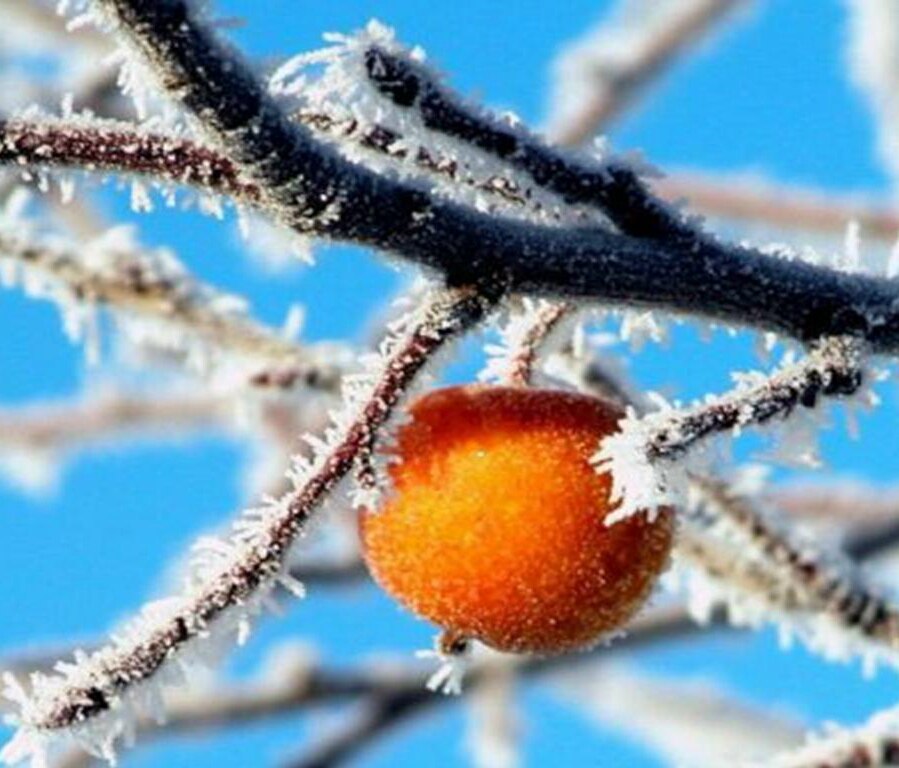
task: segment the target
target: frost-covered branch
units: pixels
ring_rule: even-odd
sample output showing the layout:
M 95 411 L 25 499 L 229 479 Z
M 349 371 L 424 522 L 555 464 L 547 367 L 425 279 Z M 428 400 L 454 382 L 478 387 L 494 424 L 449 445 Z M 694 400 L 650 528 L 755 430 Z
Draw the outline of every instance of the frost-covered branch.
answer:
M 0 163 L 20 168 L 68 169 L 150 176 L 156 180 L 173 184 L 194 186 L 205 192 L 227 195 L 242 203 L 253 204 L 258 203 L 259 191 L 255 185 L 240 180 L 232 162 L 221 154 L 186 136 L 176 136 L 138 128 L 133 123 L 85 118 L 74 120 L 47 118 L 13 118 L 0 121 Z
M 0 164 L 21 169 L 27 180 L 53 170 L 75 170 L 93 173 L 104 172 L 141 177 L 166 188 L 172 185 L 192 187 L 200 193 L 226 196 L 236 203 L 247 206 L 260 206 L 259 187 L 240 178 L 232 162 L 225 156 L 189 136 L 144 128 L 128 122 L 79 116 L 75 119 L 40 117 L 17 117 L 0 122 Z M 353 152 L 376 158 L 382 163 L 393 163 L 400 168 L 412 166 L 426 178 L 440 182 L 448 188 L 468 188 L 485 202 L 484 211 L 502 213 L 524 208 L 550 221 L 562 219 L 562 200 L 541 199 L 537 185 L 526 186 L 515 179 L 497 172 L 483 172 L 437 148 L 411 144 L 410 139 L 397 131 L 376 123 L 367 125 L 353 118 L 340 118 L 321 111 L 293 111 L 291 118 L 314 131 L 316 135 Z M 576 210 L 568 218 L 575 222 L 590 223 L 586 212 Z
M 555 64 L 555 80 L 553 118 L 549 133 L 561 144 L 578 145 L 592 138 L 619 114 L 653 81 L 671 66 L 678 57 L 692 48 L 717 25 L 727 18 L 744 0 L 653 0 L 646 2 L 623 0 L 610 21 L 604 21 L 580 40 L 564 48 Z
M 500 331 L 502 343 L 485 349 L 489 355 L 488 364 L 479 378 L 516 386 L 528 386 L 532 382 L 538 357 L 544 350 L 547 340 L 574 311 L 574 307 L 567 303 L 541 300 L 535 302 L 524 298 L 518 305 L 511 308 L 509 320 Z
M 332 361 L 334 351 L 318 354 L 314 348 L 303 348 L 282 335 L 249 319 L 242 299 L 224 294 L 192 277 L 170 251 L 142 249 L 135 242 L 130 228 L 115 228 L 88 242 L 77 244 L 32 233 L 28 221 L 12 215 L 9 221 L 0 220 L 0 276 L 6 285 L 21 284 L 30 295 L 51 297 L 61 307 L 67 332 L 77 340 L 87 335 L 88 350 L 94 358 L 98 355 L 95 309 L 101 306 L 114 312 L 118 323 L 136 340 L 146 340 L 161 348 L 185 349 L 192 363 L 202 366 L 218 357 L 244 360 L 248 384 L 290 388 L 298 382 L 331 392 L 336 389 L 342 369 Z
M 693 244 L 701 235 L 694 227 L 666 204 L 652 197 L 637 171 L 625 162 L 612 158 L 603 162 L 550 146 L 512 121 L 497 119 L 485 111 L 465 102 L 445 88 L 424 65 L 399 52 L 372 44 L 365 53 L 365 73 L 379 93 L 401 108 L 414 112 L 425 128 L 472 146 L 531 178 L 533 182 L 558 195 L 569 204 L 589 205 L 600 209 L 622 233 L 638 237 Z
M 863 383 L 862 353 L 864 348 L 855 338 L 828 338 L 815 347 L 808 357 L 795 364 L 789 364 L 768 378 L 761 375 L 747 377 L 746 382 L 731 393 L 718 397 L 710 397 L 708 402 L 680 412 L 666 412 L 654 422 L 647 436 L 646 450 L 649 461 L 674 460 L 684 455 L 697 444 L 716 433 L 739 430 L 751 425 L 762 425 L 775 417 L 786 418 L 796 407 L 815 408 L 822 396 L 843 397 L 855 394 Z
M 804 746 L 778 754 L 755 766 L 760 768 L 874 768 L 899 765 L 899 710 L 892 708 L 874 715 L 866 724 L 854 729 L 832 726 L 823 733 L 812 736 Z
M 660 679 L 638 670 L 600 658 L 597 663 L 571 671 L 563 670 L 555 676 L 558 692 L 575 706 L 593 716 L 601 726 L 614 728 L 657 755 L 662 764 L 688 768 L 744 765 L 747 759 L 756 759 L 791 748 L 803 742 L 804 726 L 795 716 L 744 702 L 733 693 L 705 680 Z
M 894 245 L 899 237 L 899 207 L 852 196 L 827 194 L 819 190 L 796 188 L 749 178 L 716 176 L 693 172 L 675 172 L 652 181 L 653 189 L 669 201 L 686 200 L 699 211 L 713 217 L 766 225 L 773 228 L 843 235 L 849 222 L 857 222 L 863 235 Z
M 776 330 L 805 341 L 853 331 L 866 337 L 876 352 L 899 348 L 899 286 L 889 281 L 847 274 L 737 246 L 727 246 L 700 235 L 648 195 L 643 184 L 614 182 L 607 186 L 623 199 L 613 207 L 624 221 L 631 217 L 645 230 L 642 236 L 615 234 L 599 228 L 558 228 L 487 216 L 462 205 L 433 196 L 419 185 L 408 185 L 348 161 L 288 118 L 240 56 L 197 18 L 184 0 L 165 0 L 150 4 L 129 0 L 98 0 L 96 7 L 107 14 L 108 22 L 137 48 L 168 92 L 201 120 L 207 140 L 234 161 L 248 180 L 258 185 L 264 207 L 280 221 L 302 232 L 322 234 L 376 246 L 442 272 L 455 284 L 499 284 L 514 293 L 575 297 L 678 311 Z M 558 178 L 581 178 L 564 164 L 554 164 Z M 663 220 L 669 237 L 646 242 Z
M 734 623 L 754 626 L 767 620 L 774 621 L 786 637 L 793 633 L 828 658 L 847 659 L 857 654 L 871 667 L 879 660 L 899 668 L 899 607 L 864 583 L 859 572 L 847 561 L 823 555 L 816 547 L 787 533 L 746 498 L 717 481 L 694 479 L 695 486 L 701 495 L 693 522 L 685 528 L 678 552 L 700 568 L 709 583 L 706 588 L 694 584 L 695 610 L 702 616 L 716 600 L 723 599 Z M 861 542 L 853 541 L 856 556 Z M 889 542 L 882 539 L 877 546 L 885 547 Z
M 61 457 L 78 448 L 151 434 L 169 439 L 193 431 L 225 426 L 233 420 L 233 410 L 224 398 L 212 395 L 179 391 L 168 393 L 155 392 L 152 396 L 101 391 L 95 394 L 80 397 L 73 402 L 56 402 L 0 410 L 0 474 L 27 491 L 35 492 L 44 491 L 55 479 Z
M 292 474 L 293 488 L 282 497 L 239 517 L 227 541 L 211 540 L 201 546 L 183 594 L 146 606 L 138 619 L 119 632 L 109 645 L 61 666 L 58 675 L 33 677 L 30 695 L 9 680 L 9 693 L 21 701 L 20 729 L 1 755 L 10 763 L 44 751 L 47 742 L 62 736 L 75 737 L 101 756 L 112 757 L 114 740 L 129 728 L 131 713 L 154 695 L 151 683 L 162 671 L 178 680 L 177 669 L 219 642 L 245 638 L 249 619 L 276 584 L 295 585 L 286 570 L 288 555 L 304 531 L 309 518 L 366 453 L 372 450 L 377 432 L 390 417 L 419 370 L 446 341 L 482 318 L 490 303 L 470 288 L 436 292 L 407 322 L 385 349 L 383 363 L 373 378 L 351 381 L 347 411 L 338 415 L 310 460 L 298 459 Z
M 0 411 L 0 452 L 10 448 L 36 450 L 63 450 L 74 443 L 79 444 L 99 439 L 115 439 L 115 435 L 145 429 L 158 429 L 170 434 L 174 428 L 202 428 L 220 424 L 225 421 L 226 399 L 199 393 L 178 393 L 167 395 L 156 392 L 151 396 L 101 391 L 94 396 L 82 397 L 73 402 L 55 402 L 20 408 L 5 408 Z
M 814 409 L 824 397 L 845 397 L 855 394 L 863 384 L 863 344 L 854 337 L 828 338 L 814 346 L 807 357 L 796 363 L 789 362 L 769 377 L 760 374 L 744 377 L 735 389 L 721 396 L 709 396 L 705 402 L 683 409 L 667 408 L 640 416 L 633 412 L 620 424 L 621 431 L 605 440 L 596 456 L 597 466 L 610 470 L 614 481 L 613 495 L 622 500 L 621 507 L 609 518 L 611 522 L 643 509 L 651 509 L 659 503 L 679 503 L 686 489 L 687 458 L 710 439 L 724 433 L 738 433 L 745 428 L 785 419 L 797 408 Z

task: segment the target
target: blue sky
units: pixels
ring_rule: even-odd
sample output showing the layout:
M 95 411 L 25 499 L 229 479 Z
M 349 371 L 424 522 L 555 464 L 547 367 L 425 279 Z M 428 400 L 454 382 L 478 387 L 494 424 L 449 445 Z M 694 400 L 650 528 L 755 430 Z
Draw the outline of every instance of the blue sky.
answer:
M 610 134 L 615 149 L 640 149 L 657 166 L 760 172 L 782 180 L 835 190 L 886 193 L 886 178 L 877 165 L 871 124 L 863 102 L 844 76 L 844 9 L 838 0 L 772 0 L 762 3 L 667 76 Z M 219 438 L 88 453 L 68 469 L 58 495 L 38 503 L 0 486 L 0 536 L 4 542 L 5 580 L 0 596 L 0 649 L 100 634 L 154 593 L 164 566 L 198 533 L 228 518 L 240 503 L 239 470 L 246 456 L 239 446 Z M 599 0 L 427 3 L 404 0 L 316 3 L 305 0 L 230 1 L 218 3 L 222 15 L 243 16 L 248 22 L 233 35 L 254 56 L 271 60 L 318 46 L 322 31 L 353 31 L 374 16 L 394 27 L 404 42 L 422 45 L 459 90 L 540 124 L 548 101 L 549 64 L 561 44 L 577 35 L 610 5 Z M 276 276 L 260 273 L 242 254 L 233 224 L 171 211 L 136 217 L 116 194 L 105 192 L 101 201 L 110 215 L 137 222 L 146 241 L 173 246 L 196 273 L 225 288 L 246 293 L 260 317 L 278 322 L 292 301 L 307 304 L 309 338 L 357 338 L 374 308 L 396 288 L 400 275 L 372 254 L 341 246 L 320 249 L 316 267 Z M 633 661 L 661 674 L 714 677 L 756 702 L 784 705 L 816 722 L 823 719 L 858 720 L 893 700 L 895 683 L 889 672 L 863 683 L 856 668 L 826 666 L 798 648 L 781 653 L 771 632 L 750 637 L 718 638 L 644 653 Z M 313 595 L 282 618 L 266 618 L 248 646 L 233 656 L 234 674 L 246 674 L 271 642 L 301 638 L 317 644 L 322 659 L 341 664 L 389 649 L 407 653 L 428 645 L 431 629 L 403 614 L 373 588 Z M 81 351 L 68 344 L 52 307 L 0 292 L 0 402 L 8 404 L 73 394 L 87 377 Z M 525 765 L 645 767 L 659 765 L 649 753 L 589 724 L 585 716 L 536 685 L 523 689 Z M 268 765 L 298 749 L 325 720 L 290 716 L 276 724 L 148 747 L 126 757 L 126 766 Z M 637 381 L 686 397 L 727 386 L 729 369 L 755 365 L 751 337 L 700 342 L 694 329 L 683 328 L 664 347 L 648 346 L 630 365 Z M 464 712 L 453 706 L 377 744 L 358 766 L 453 766 L 464 762 Z M 894 390 L 886 387 L 884 408 L 862 421 L 862 439 L 850 442 L 840 426 L 825 438 L 825 456 L 837 471 L 886 483 L 895 476 L 899 461 L 892 424 L 897 416 Z

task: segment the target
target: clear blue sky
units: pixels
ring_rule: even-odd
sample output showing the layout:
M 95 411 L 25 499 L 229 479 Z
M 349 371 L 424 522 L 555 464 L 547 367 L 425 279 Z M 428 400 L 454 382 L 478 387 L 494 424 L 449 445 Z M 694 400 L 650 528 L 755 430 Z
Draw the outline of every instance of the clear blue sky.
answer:
M 0 649 L 100 634 L 153 593 L 164 566 L 198 533 L 229 517 L 239 504 L 240 447 L 213 439 L 90 454 L 71 466 L 56 497 L 38 504 L 0 486 L 0 535 L 4 543 L 4 584 L 0 592 Z M 839 0 L 770 0 L 674 71 L 612 133 L 615 149 L 642 149 L 655 164 L 719 170 L 759 170 L 779 179 L 838 190 L 886 191 L 886 180 L 876 165 L 872 128 L 862 101 L 845 78 L 843 62 L 844 12 Z M 247 25 L 233 34 L 256 57 L 280 57 L 318 46 L 322 31 L 352 31 L 374 16 L 396 28 L 403 41 L 422 45 L 461 91 L 540 123 L 547 100 L 548 66 L 559 46 L 593 22 L 610 4 L 604 0 L 423 2 L 395 0 L 317 3 L 306 0 L 227 1 L 219 3 L 221 14 L 246 17 Z M 174 246 L 193 270 L 223 287 L 248 293 L 259 316 L 277 322 L 293 300 L 308 305 L 308 334 L 314 338 L 352 337 L 397 283 L 397 274 L 372 255 L 341 246 L 321 250 L 317 267 L 274 279 L 258 273 L 240 253 L 233 225 L 168 211 L 136 218 L 114 194 L 103 197 L 109 213 L 136 220 L 147 241 Z M 741 640 L 714 640 L 642 654 L 636 661 L 667 675 L 705 676 L 721 680 L 754 701 L 785 706 L 816 720 L 857 720 L 894 699 L 897 682 L 886 671 L 872 682 L 861 682 L 856 668 L 825 666 L 798 649 L 780 653 L 770 632 Z M 268 617 L 247 647 L 234 655 L 235 675 L 251 670 L 262 649 L 275 640 L 309 637 L 325 660 L 340 664 L 388 649 L 409 653 L 428 645 L 432 629 L 403 615 L 372 588 L 314 595 L 280 619 Z M 8 292 L 0 294 L 0 402 L 9 403 L 76 393 L 85 375 L 80 351 L 67 344 L 53 308 Z M 537 687 L 527 687 L 524 702 L 526 765 L 643 767 L 658 765 L 650 754 L 586 723 L 585 717 Z M 293 752 L 323 719 L 288 717 L 276 725 L 148 747 L 126 757 L 126 766 L 264 765 Z M 700 343 L 694 330 L 679 330 L 668 348 L 648 347 L 631 365 L 637 380 L 687 397 L 726 386 L 728 369 L 755 364 L 749 338 Z M 358 766 L 451 766 L 464 764 L 462 711 L 455 706 L 379 743 Z M 841 427 L 826 439 L 826 457 L 839 471 L 886 483 L 899 467 L 894 431 L 896 404 L 893 389 L 886 389 L 884 409 L 863 421 L 862 440 L 850 443 Z

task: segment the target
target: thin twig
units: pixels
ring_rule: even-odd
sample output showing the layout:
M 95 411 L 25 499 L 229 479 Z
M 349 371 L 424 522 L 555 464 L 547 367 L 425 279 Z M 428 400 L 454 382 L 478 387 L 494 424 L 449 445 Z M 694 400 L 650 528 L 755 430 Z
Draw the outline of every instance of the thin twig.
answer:
M 642 510 L 655 508 L 659 503 L 682 504 L 689 483 L 687 459 L 719 434 L 739 431 L 748 426 L 761 425 L 790 416 L 797 408 L 814 409 L 824 397 L 846 397 L 857 393 L 864 382 L 863 361 L 864 345 L 854 337 L 828 338 L 813 347 L 808 356 L 796 363 L 788 363 L 768 377 L 759 374 L 744 378 L 732 391 L 686 408 L 670 408 L 641 415 L 632 411 L 619 425 L 620 431 L 606 438 L 594 458 L 597 467 L 610 472 L 613 479 L 613 495 L 621 504 L 609 517 L 610 523 Z
M 696 445 L 713 434 L 741 428 L 754 424 L 764 424 L 774 418 L 785 418 L 797 407 L 814 408 L 821 397 L 845 397 L 857 392 L 863 381 L 861 347 L 855 339 L 838 338 L 826 340 L 816 347 L 808 357 L 775 373 L 770 377 L 737 389 L 711 401 L 683 411 L 664 412 L 654 421 L 646 441 L 646 452 L 650 461 L 672 460 L 684 455 Z
M 570 51 L 565 51 L 559 63 L 558 91 L 570 87 L 565 81 L 575 78 L 589 80 L 589 92 L 571 115 L 560 116 L 550 132 L 554 140 L 565 145 L 578 145 L 588 141 L 624 111 L 649 84 L 670 68 L 676 59 L 696 46 L 697 42 L 731 14 L 744 0 L 677 0 L 670 4 L 672 11 L 664 14 L 660 23 L 648 23 L 646 32 L 640 29 L 631 34 L 617 32 L 614 21 L 607 31 L 605 23 L 588 34 L 588 38 Z M 607 37 L 613 37 L 623 33 L 628 46 L 627 55 L 620 60 L 605 56 L 603 47 Z
M 511 357 L 512 369 L 509 376 L 510 384 L 524 386 L 528 385 L 531 379 L 539 348 L 544 340 L 562 321 L 572 309 L 571 305 L 560 302 L 548 303 L 537 309 L 535 321 L 523 336 L 517 349 L 512 351 Z
M 212 353 L 249 360 L 247 383 L 255 386 L 289 388 L 298 383 L 333 393 L 344 370 L 329 361 L 334 349 L 321 353 L 312 347 L 302 347 L 269 328 L 252 321 L 234 300 L 194 278 L 166 252 L 142 250 L 125 238 L 112 237 L 109 233 L 80 246 L 62 245 L 21 234 L 22 227 L 16 224 L 0 230 L 0 262 L 7 266 L 6 276 L 15 278 L 15 268 L 20 267 L 26 272 L 20 280 L 27 288 L 30 276 L 38 275 L 64 288 L 65 300 L 90 307 L 99 305 L 124 315 L 127 321 L 136 317 L 163 323 L 165 343 L 171 344 L 171 328 L 199 342 Z
M 151 176 L 161 181 L 182 185 L 191 185 L 208 192 L 227 195 L 245 204 L 256 204 L 259 199 L 259 190 L 255 185 L 240 180 L 232 162 L 222 155 L 189 138 L 174 137 L 155 132 L 138 130 L 134 124 L 112 120 L 92 121 L 85 119 L 75 124 L 55 119 L 31 120 L 14 118 L 0 122 L 0 163 L 13 166 L 79 169 L 96 172 L 112 172 Z
M 413 716 L 420 716 L 433 707 L 438 697 L 423 686 L 417 689 L 380 693 L 362 701 L 357 707 L 358 711 L 353 715 L 345 715 L 346 719 L 340 728 L 331 733 L 325 733 L 308 753 L 296 759 L 284 762 L 284 768 L 334 768 L 345 763 L 370 745 L 373 740 Z
M 0 450 L 15 448 L 56 451 L 99 440 L 111 440 L 118 436 L 145 430 L 159 430 L 171 434 L 172 430 L 190 428 L 199 429 L 220 425 L 227 421 L 228 404 L 225 398 L 193 393 L 162 395 L 157 391 L 152 397 L 131 394 L 102 392 L 95 396 L 80 398 L 74 402 L 58 402 L 13 409 L 9 408 L 0 410 Z
M 819 190 L 804 189 L 725 176 L 716 177 L 694 172 L 676 172 L 652 181 L 654 191 L 670 201 L 686 200 L 699 211 L 712 216 L 787 229 L 843 234 L 849 222 L 857 222 L 865 236 L 894 244 L 899 236 L 899 209 L 896 205 L 825 193 Z
M 781 529 L 749 500 L 736 494 L 716 481 L 696 480 L 702 498 L 688 523 L 683 526 L 676 553 L 691 567 L 684 577 L 691 599 L 691 610 L 699 620 L 712 608 L 720 604 L 727 608 L 730 622 L 736 625 L 755 627 L 772 622 L 786 635 L 795 636 L 824 658 L 845 661 L 857 656 L 869 670 L 879 661 L 899 668 L 899 607 L 870 588 L 855 563 L 878 552 L 890 551 L 895 545 L 897 532 L 886 529 L 876 542 L 863 532 L 853 535 L 845 549 L 857 562 L 834 556 L 825 556 L 810 542 L 801 541 Z

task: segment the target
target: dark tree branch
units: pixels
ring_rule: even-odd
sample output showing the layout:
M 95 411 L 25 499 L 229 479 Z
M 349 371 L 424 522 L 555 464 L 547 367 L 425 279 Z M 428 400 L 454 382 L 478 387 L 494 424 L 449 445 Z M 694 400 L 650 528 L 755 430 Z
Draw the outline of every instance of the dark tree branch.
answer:
M 375 88 L 399 107 L 415 110 L 427 128 L 463 142 L 491 155 L 533 178 L 535 183 L 561 196 L 566 202 L 594 206 L 605 212 L 622 233 L 637 237 L 693 244 L 701 235 L 667 204 L 652 197 L 643 181 L 627 164 L 613 160 L 602 163 L 583 158 L 570 151 L 551 147 L 520 128 L 503 123 L 485 112 L 468 105 L 438 83 L 424 66 L 379 47 L 373 47 L 365 54 L 366 74 Z
M 899 346 L 899 284 L 841 273 L 735 246 L 725 246 L 700 236 L 673 241 L 614 234 L 596 229 L 563 230 L 489 217 L 432 196 L 424 189 L 404 185 L 344 160 L 283 113 L 242 58 L 195 18 L 185 0 L 145 3 L 134 0 L 98 0 L 117 28 L 142 52 L 169 94 L 200 118 L 210 140 L 235 162 L 247 179 L 259 186 L 264 205 L 282 222 L 297 229 L 376 246 L 442 272 L 452 283 L 498 283 L 517 293 L 575 297 L 682 312 L 777 331 L 807 342 L 825 335 L 856 334 L 866 337 L 875 352 L 894 352 Z M 637 192 L 632 204 L 641 209 L 642 192 Z
M 414 690 L 389 691 L 371 697 L 361 703 L 359 712 L 354 717 L 351 713 L 344 725 L 333 733 L 324 735 L 305 755 L 284 763 L 284 768 L 334 768 L 345 763 L 370 745 L 374 740 L 413 716 L 421 716 L 438 702 L 438 697 L 422 686 Z

